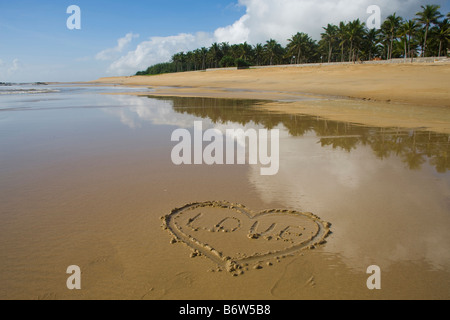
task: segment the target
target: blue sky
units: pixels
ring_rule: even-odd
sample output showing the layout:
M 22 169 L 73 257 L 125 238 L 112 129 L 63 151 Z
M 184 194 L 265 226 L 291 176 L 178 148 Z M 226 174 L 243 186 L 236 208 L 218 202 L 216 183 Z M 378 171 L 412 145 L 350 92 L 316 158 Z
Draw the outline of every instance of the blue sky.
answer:
M 316 37 L 325 23 L 356 18 L 365 18 L 367 5 L 379 3 L 385 15 L 396 11 L 405 16 L 412 15 L 425 3 L 434 3 L 443 5 L 442 12 L 449 12 L 449 0 L 421 1 L 417 0 L 321 0 L 242 0 L 238 1 L 226 0 L 132 0 L 125 1 L 113 0 L 25 0 L 5 1 L 0 2 L 0 81 L 26 82 L 31 81 L 67 81 L 90 80 L 109 75 L 128 75 L 145 68 L 150 64 L 168 60 L 172 53 L 209 45 L 212 41 L 246 42 L 255 43 L 273 37 L 282 42 L 297 31 L 305 31 Z M 66 10 L 69 5 L 77 5 L 81 8 L 82 30 L 68 30 L 66 26 L 67 15 Z
M 105 74 L 107 63 L 100 63 L 94 59 L 88 59 L 104 49 L 115 46 L 118 39 L 125 36 L 129 32 L 134 32 L 140 35 L 139 39 L 145 39 L 151 36 L 165 36 L 202 30 L 212 33 L 217 27 L 231 23 L 241 16 L 242 12 L 228 0 L 211 1 L 205 0 L 152 1 L 84 0 L 58 1 L 52 0 L 25 0 L 5 1 L 1 0 L 0 5 L 0 58 L 4 65 L 17 59 L 21 67 L 37 73 L 29 76 L 11 77 L 14 81 L 36 81 L 47 76 L 56 81 L 88 80 Z M 66 12 L 67 6 L 75 4 L 81 8 L 82 30 L 67 30 L 66 21 L 69 16 Z M 9 81 L 4 75 L 0 74 L 0 81 Z

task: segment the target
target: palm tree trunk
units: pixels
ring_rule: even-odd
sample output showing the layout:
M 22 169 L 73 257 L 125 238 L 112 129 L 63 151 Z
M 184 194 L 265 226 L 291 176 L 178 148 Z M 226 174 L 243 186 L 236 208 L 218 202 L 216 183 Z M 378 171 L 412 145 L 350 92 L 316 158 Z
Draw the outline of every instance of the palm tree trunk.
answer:
M 406 64 L 407 56 L 407 39 L 405 36 L 405 51 L 404 60 Z
M 350 50 L 349 57 L 349 62 L 351 62 L 353 51 L 353 42 L 351 42 Z
M 411 50 L 411 36 L 409 33 L 408 38 L 408 54 L 411 59 L 411 62 L 413 62 L 413 60 Z
M 391 36 L 390 45 L 389 57 L 390 61 L 392 59 L 393 45 L 393 36 Z
M 332 44 L 330 40 L 329 45 L 329 52 L 328 63 L 332 62 L 331 61 L 332 53 Z
M 440 41 L 439 48 L 439 52 L 438 57 L 441 57 L 442 41 L 441 39 Z
M 423 53 L 423 57 L 427 56 L 426 55 L 426 46 L 427 42 L 428 30 L 429 26 L 427 23 L 426 27 L 425 36 L 424 42 Z

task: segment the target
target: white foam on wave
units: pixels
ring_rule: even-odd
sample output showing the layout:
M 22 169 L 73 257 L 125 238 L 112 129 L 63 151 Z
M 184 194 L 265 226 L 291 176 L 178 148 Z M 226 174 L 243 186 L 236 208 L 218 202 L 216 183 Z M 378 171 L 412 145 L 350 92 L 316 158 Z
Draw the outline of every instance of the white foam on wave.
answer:
M 29 94 L 39 94 L 52 93 L 56 93 L 60 92 L 60 90 L 50 89 L 44 89 L 40 90 L 36 89 L 13 89 L 9 90 L 0 90 L 0 95 L 10 95 Z

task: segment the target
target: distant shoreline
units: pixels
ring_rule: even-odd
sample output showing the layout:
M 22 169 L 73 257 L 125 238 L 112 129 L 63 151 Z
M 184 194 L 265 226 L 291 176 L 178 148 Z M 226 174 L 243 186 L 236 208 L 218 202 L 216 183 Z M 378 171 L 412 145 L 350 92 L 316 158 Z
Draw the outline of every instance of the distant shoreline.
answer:
M 213 70 L 167 74 L 155 76 L 140 76 L 103 78 L 89 83 L 105 83 L 136 87 L 146 86 L 152 88 L 155 92 L 129 93 L 134 95 L 155 96 L 172 96 L 270 100 L 275 101 L 265 106 L 273 112 L 301 113 L 320 116 L 331 119 L 378 126 L 397 126 L 405 128 L 421 128 L 450 134 L 450 91 L 448 87 L 450 80 L 450 61 L 444 60 L 436 63 L 400 63 L 322 65 L 295 67 L 275 67 L 245 70 L 217 69 Z

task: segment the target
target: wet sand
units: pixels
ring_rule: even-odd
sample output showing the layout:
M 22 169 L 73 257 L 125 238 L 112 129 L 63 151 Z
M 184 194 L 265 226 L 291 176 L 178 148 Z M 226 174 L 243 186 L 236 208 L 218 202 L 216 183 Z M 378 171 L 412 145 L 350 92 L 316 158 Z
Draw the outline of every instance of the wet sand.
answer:
M 397 299 L 448 299 L 450 279 L 450 236 L 446 228 L 450 223 L 450 171 L 448 134 L 421 130 L 366 126 L 305 115 L 277 112 L 264 102 L 225 99 L 181 98 L 160 98 L 125 95 L 84 94 L 9 99 L 0 108 L 0 146 L 3 151 L 0 170 L 0 244 L 0 298 L 5 299 Z M 205 128 L 280 128 L 280 173 L 273 177 L 262 177 L 258 166 L 176 166 L 169 160 L 172 148 L 171 133 L 178 128 L 193 130 L 193 122 L 202 120 Z M 210 204 L 175 222 L 188 234 L 177 240 L 161 219 L 192 203 Z M 82 272 L 82 291 L 70 291 L 65 287 L 68 265 L 80 265 Z M 366 268 L 373 264 L 380 265 L 382 272 L 382 291 L 368 291 Z M 254 215 L 266 212 L 257 226 L 238 213 L 229 213 L 226 208 L 213 208 L 231 203 Z M 207 256 L 209 247 L 235 260 L 244 259 L 239 265 L 222 264 Z M 326 236 L 314 223 L 318 221 L 332 232 Z M 200 240 L 200 247 L 189 245 L 189 235 Z M 298 219 L 307 219 L 300 223 L 304 229 L 282 227 L 295 225 Z
M 275 100 L 276 102 L 267 108 L 279 112 L 317 115 L 332 120 L 337 120 L 376 126 L 398 126 L 404 128 L 424 128 L 435 131 L 450 133 L 450 91 L 447 86 L 450 81 L 450 62 L 439 62 L 438 63 L 370 65 L 340 65 L 304 67 L 256 69 L 246 70 L 215 70 L 204 72 L 191 72 L 153 76 L 120 77 L 99 79 L 98 82 L 121 84 L 129 86 L 148 86 L 154 89 L 153 96 L 178 96 Z M 135 92 L 131 94 L 140 95 Z

